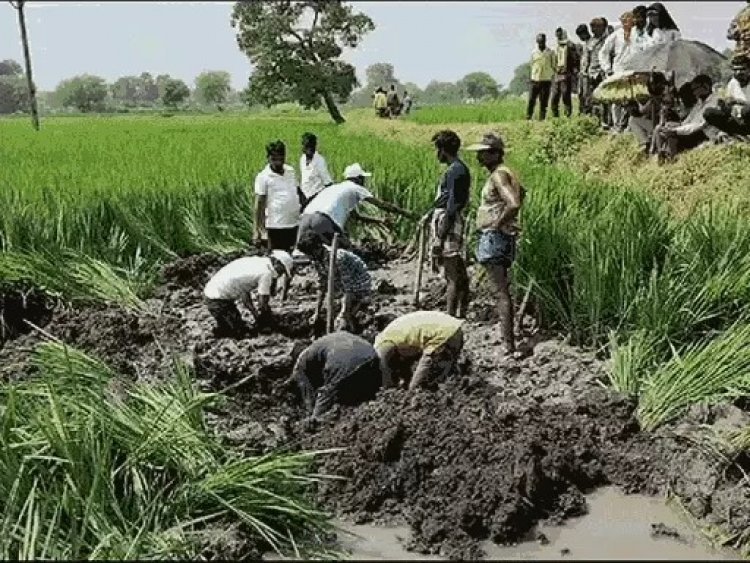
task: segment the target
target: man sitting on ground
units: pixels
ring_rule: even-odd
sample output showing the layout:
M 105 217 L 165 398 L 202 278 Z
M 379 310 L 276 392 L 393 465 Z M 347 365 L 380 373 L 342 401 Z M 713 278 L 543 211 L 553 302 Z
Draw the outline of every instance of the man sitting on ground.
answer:
M 719 139 L 724 140 L 729 137 L 739 137 L 750 136 L 750 58 L 742 57 L 733 60 L 733 78 L 728 82 L 725 99 L 719 101 L 719 107 L 705 109 L 704 116 L 706 122 L 720 130 L 723 134 Z
M 384 387 L 392 387 L 401 382 L 394 380 L 398 374 L 398 368 L 405 363 L 419 360 L 409 385 L 409 390 L 415 390 L 429 380 L 435 380 L 448 376 L 456 367 L 464 342 L 462 329 L 463 321 L 445 313 L 437 311 L 418 311 L 401 316 L 393 321 L 376 337 L 374 346 L 381 360 Z
M 308 416 L 312 419 L 316 419 L 329 410 L 335 403 L 353 406 L 373 399 L 382 385 L 382 375 L 379 357 L 372 345 L 362 338 L 346 332 L 334 332 L 315 341 L 301 353 L 295 364 L 292 377 L 299 387 Z
M 369 304 L 372 288 L 372 279 L 365 263 L 354 253 L 344 249 L 337 249 L 334 277 L 334 296 L 343 293 L 343 303 L 341 311 L 335 322 L 336 330 L 342 330 L 355 331 L 356 313 Z M 326 244 L 320 235 L 312 231 L 308 231 L 300 239 L 298 243 L 298 249 L 308 255 L 312 260 L 315 269 L 318 275 L 318 296 L 315 313 L 311 323 L 314 327 L 318 324 L 327 292 L 330 255 L 332 248 Z
M 274 250 L 269 257 L 254 256 L 236 259 L 219 270 L 209 281 L 204 289 L 204 298 L 207 307 L 217 324 L 214 330 L 215 336 L 238 336 L 247 331 L 248 327 L 243 320 L 235 302 L 239 300 L 249 309 L 255 320 L 257 326 L 262 326 L 270 320 L 270 297 L 273 292 L 274 281 L 281 275 L 290 280 L 293 270 L 293 259 L 286 251 Z M 260 313 L 254 306 L 251 291 L 257 289 Z
M 372 193 L 365 187 L 365 180 L 373 174 L 363 170 L 358 162 L 347 167 L 344 173 L 345 181 L 331 186 L 322 191 L 307 205 L 300 219 L 299 238 L 311 231 L 321 235 L 327 244 L 331 244 L 335 233 L 339 234 L 341 248 L 350 248 L 351 244 L 345 233 L 348 220 L 350 215 L 361 221 L 376 224 L 388 224 L 385 220 L 360 214 L 356 209 L 362 202 L 369 203 L 381 209 L 409 217 L 416 218 L 419 217 L 397 206 L 374 197 Z
M 700 75 L 691 82 L 692 89 L 697 101 L 686 118 L 679 126 L 670 123 L 656 126 L 653 133 L 659 154 L 667 159 L 672 159 L 679 153 L 699 146 L 710 139 L 715 139 L 719 133 L 717 129 L 707 123 L 703 114 L 706 109 L 718 107 L 719 94 L 712 92 L 712 79 L 706 75 Z

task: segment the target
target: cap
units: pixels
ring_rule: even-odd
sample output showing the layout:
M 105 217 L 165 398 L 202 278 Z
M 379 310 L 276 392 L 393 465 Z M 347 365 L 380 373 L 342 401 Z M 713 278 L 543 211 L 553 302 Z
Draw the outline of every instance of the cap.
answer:
M 495 150 L 504 150 L 505 146 L 503 140 L 497 135 L 493 133 L 486 133 L 480 142 L 468 146 L 465 150 L 472 151 Z
M 346 167 L 344 174 L 345 179 L 363 177 L 370 177 L 372 174 L 369 172 L 364 171 L 359 163 L 355 163 Z
M 270 255 L 281 262 L 288 276 L 291 278 L 292 274 L 293 264 L 294 262 L 292 256 L 288 252 L 281 250 L 273 250 Z

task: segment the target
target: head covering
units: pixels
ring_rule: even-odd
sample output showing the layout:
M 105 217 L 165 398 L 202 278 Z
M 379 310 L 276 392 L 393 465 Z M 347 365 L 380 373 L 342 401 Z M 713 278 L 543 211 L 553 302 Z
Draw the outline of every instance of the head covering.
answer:
M 355 163 L 346 167 L 344 174 L 344 178 L 346 179 L 362 177 L 368 177 L 372 176 L 372 174 L 363 170 L 363 169 L 359 163 Z
M 284 268 L 286 272 L 287 276 L 292 277 L 292 270 L 294 262 L 292 256 L 288 252 L 281 250 L 273 250 L 270 256 L 280 261 Z
M 589 33 L 590 34 L 588 25 L 582 23 L 577 26 L 575 31 L 576 35 L 580 35 L 582 34 Z
M 465 150 L 472 151 L 495 150 L 503 151 L 505 147 L 505 144 L 499 135 L 490 132 L 485 134 L 479 142 L 468 146 Z
M 659 28 L 663 30 L 679 30 L 679 29 L 671 16 L 663 4 L 657 2 L 650 5 L 647 10 L 647 13 L 657 13 L 659 16 Z M 649 24 L 649 32 L 650 34 L 653 30 Z

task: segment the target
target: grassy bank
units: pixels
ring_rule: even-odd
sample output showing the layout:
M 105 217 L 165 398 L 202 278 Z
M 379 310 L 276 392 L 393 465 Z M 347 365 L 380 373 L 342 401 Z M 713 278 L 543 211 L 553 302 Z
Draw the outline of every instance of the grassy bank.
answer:
M 20 383 L 0 384 L 0 554 L 1 558 L 106 559 L 189 558 L 213 551 L 215 556 L 233 557 L 231 547 L 245 553 L 268 549 L 289 553 L 298 547 L 317 549 L 316 536 L 328 530 L 328 520 L 308 503 L 307 493 L 318 477 L 309 472 L 313 454 L 276 454 L 258 458 L 242 457 L 226 447 L 206 428 L 203 412 L 221 397 L 196 391 L 191 374 L 181 364 L 175 364 L 173 380 L 158 386 L 130 383 L 97 360 L 54 342 L 38 347 L 33 358 L 40 375 Z

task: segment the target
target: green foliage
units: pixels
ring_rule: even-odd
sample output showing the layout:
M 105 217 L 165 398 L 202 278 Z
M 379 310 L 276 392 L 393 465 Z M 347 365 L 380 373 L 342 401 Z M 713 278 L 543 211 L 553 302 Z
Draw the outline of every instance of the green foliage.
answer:
M 206 425 L 203 413 L 219 399 L 218 395 L 198 393 L 185 366 L 175 361 L 172 380 L 158 386 L 126 381 L 100 361 L 57 343 L 38 346 L 33 358 L 39 377 L 19 383 L 0 383 L 0 552 L 2 559 L 111 559 L 194 558 L 201 554 L 201 539 L 215 534 L 214 527 L 238 526 L 250 549 L 256 547 L 285 552 L 312 545 L 316 535 L 331 528 L 327 517 L 310 506 L 307 491 L 320 477 L 311 474 L 311 463 L 316 454 L 274 454 L 258 458 L 244 457 L 225 447 Z
M 375 28 L 369 16 L 353 12 L 352 8 L 340 0 L 322 1 L 317 0 L 296 2 L 280 0 L 262 2 L 256 1 L 236 2 L 232 17 L 232 26 L 237 29 L 237 38 L 240 49 L 247 55 L 254 69 L 247 92 L 247 100 L 268 106 L 281 102 L 296 101 L 306 108 L 319 108 L 324 103 L 335 122 L 340 123 L 343 119 L 336 106 L 336 101 L 345 102 L 358 84 L 354 67 L 340 59 L 344 47 L 355 48 L 366 33 Z
M 517 96 L 521 96 L 528 93 L 531 73 L 531 66 L 529 62 L 525 62 L 515 68 L 513 77 L 507 88 L 508 94 Z
M 437 105 L 426 107 L 420 107 L 418 111 L 411 114 L 410 119 L 417 123 L 434 125 L 448 123 L 479 123 L 483 124 L 504 123 L 522 119 L 525 113 L 525 102 L 517 98 L 503 98 L 505 99 L 487 103 L 455 105 Z
M 9 114 L 28 110 L 28 88 L 26 78 L 22 75 L 12 75 L 6 74 L 0 76 L 0 114 Z
M 74 107 L 83 112 L 99 111 L 103 109 L 104 103 L 108 93 L 108 89 L 104 78 L 85 74 L 62 81 L 57 87 L 56 92 L 62 105 L 68 107 Z
M 168 78 L 163 85 L 162 103 L 166 106 L 171 107 L 175 107 L 184 101 L 191 95 L 188 86 L 181 80 Z
M 216 105 L 220 107 L 226 100 L 231 89 L 231 78 L 228 72 L 224 71 L 208 71 L 202 73 L 196 77 L 195 82 L 196 87 L 195 92 L 197 98 L 200 102 L 211 105 Z
M 425 88 L 422 94 L 422 105 L 436 105 L 459 104 L 462 102 L 462 94 L 461 90 L 456 84 L 449 82 L 441 82 L 432 80 Z
M 10 59 L 0 61 L 0 76 L 23 76 L 23 70 L 21 66 L 17 61 Z
M 496 81 L 488 74 L 484 72 L 472 72 L 463 77 L 457 84 L 464 96 L 477 100 L 484 99 L 493 99 L 498 97 L 500 89 Z

